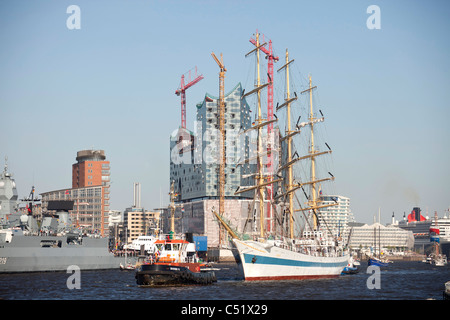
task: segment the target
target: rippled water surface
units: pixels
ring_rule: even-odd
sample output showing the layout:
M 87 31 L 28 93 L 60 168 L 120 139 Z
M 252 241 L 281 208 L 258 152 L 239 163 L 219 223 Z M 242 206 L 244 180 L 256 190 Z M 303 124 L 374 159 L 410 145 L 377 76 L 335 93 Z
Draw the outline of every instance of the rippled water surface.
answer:
M 81 272 L 81 278 L 80 289 L 68 289 L 67 280 L 72 275 L 62 272 L 18 274 L 0 274 L 0 299 L 15 300 L 29 300 L 33 299 L 46 300 L 60 299 L 67 300 L 167 300 L 271 300 L 275 299 L 284 300 L 315 299 L 338 300 L 353 300 L 357 299 L 372 300 L 384 299 L 419 300 L 432 299 L 441 300 L 445 282 L 450 281 L 450 266 L 436 267 L 419 262 L 395 262 L 385 269 L 381 269 L 379 280 L 380 289 L 369 289 L 367 285 L 369 277 L 374 275 L 366 272 L 368 267 L 362 263 L 359 274 L 351 275 L 346 275 L 331 279 L 292 281 L 247 282 L 242 280 L 242 275 L 237 264 L 216 264 L 218 282 L 208 286 L 188 286 L 157 288 L 141 288 L 136 285 L 133 271 L 110 270 Z

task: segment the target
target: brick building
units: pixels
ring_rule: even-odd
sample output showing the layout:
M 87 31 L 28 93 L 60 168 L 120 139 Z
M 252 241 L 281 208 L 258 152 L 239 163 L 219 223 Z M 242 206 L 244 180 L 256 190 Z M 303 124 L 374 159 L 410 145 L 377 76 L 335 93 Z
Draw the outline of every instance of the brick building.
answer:
M 77 152 L 76 163 L 72 165 L 72 189 L 96 186 L 101 186 L 102 188 L 101 210 L 100 217 L 96 217 L 98 229 L 100 230 L 102 236 L 108 232 L 108 217 L 107 213 L 110 209 L 109 205 L 110 195 L 110 162 L 106 160 L 106 158 L 104 150 L 83 150 Z
M 83 150 L 77 152 L 76 163 L 72 165 L 72 188 L 56 190 L 42 193 L 43 208 L 46 208 L 49 200 L 70 200 L 74 201 L 74 208 L 70 211 L 72 220 L 74 224 L 87 228 L 89 230 L 102 236 L 107 236 L 109 232 L 109 222 L 108 218 L 110 194 L 110 162 L 106 158 L 104 150 Z
M 85 150 L 77 152 L 76 163 L 72 165 L 72 188 L 76 188 L 101 185 L 109 191 L 110 162 L 105 160 L 106 158 L 104 150 Z

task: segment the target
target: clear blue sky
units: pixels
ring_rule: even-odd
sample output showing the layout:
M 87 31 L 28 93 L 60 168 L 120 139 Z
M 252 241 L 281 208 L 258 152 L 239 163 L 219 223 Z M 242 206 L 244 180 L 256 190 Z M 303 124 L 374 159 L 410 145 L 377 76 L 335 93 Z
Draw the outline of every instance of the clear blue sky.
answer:
M 148 209 L 160 207 L 160 192 L 166 206 L 169 186 L 169 136 L 180 125 L 180 98 L 174 94 L 179 85 L 181 75 L 196 65 L 205 79 L 187 91 L 188 128 L 192 128 L 196 103 L 202 100 L 206 92 L 218 96 L 218 67 L 209 54 L 222 52 L 227 69 L 225 90 L 231 90 L 239 81 L 250 89 L 248 60 L 243 57 L 252 47 L 248 40 L 257 29 L 272 39 L 275 52 L 281 56 L 288 47 L 297 69 L 304 75 L 311 73 L 320 90 L 320 102 L 326 114 L 329 143 L 333 148 L 333 172 L 336 177 L 334 191 L 351 199 L 351 207 L 357 221 L 370 222 L 381 207 L 382 222 L 388 222 L 393 211 L 398 219 L 415 205 L 432 214 L 436 210 L 441 216 L 450 205 L 450 125 L 450 72 L 449 1 L 439 1 L 260 1 L 98 0 L 54 0 L 24 1 L 2 0 L 0 4 L 0 157 L 8 156 L 10 169 L 14 173 L 20 197 L 27 196 L 33 183 L 38 193 L 71 187 L 71 166 L 75 161 L 77 151 L 90 148 L 103 149 L 111 163 L 111 209 L 122 210 L 131 205 L 133 181 L 142 183 L 142 204 Z M 66 27 L 67 7 L 74 4 L 81 8 L 81 30 L 70 30 Z M 373 3 L 381 8 L 381 30 L 368 30 L 366 8 Z

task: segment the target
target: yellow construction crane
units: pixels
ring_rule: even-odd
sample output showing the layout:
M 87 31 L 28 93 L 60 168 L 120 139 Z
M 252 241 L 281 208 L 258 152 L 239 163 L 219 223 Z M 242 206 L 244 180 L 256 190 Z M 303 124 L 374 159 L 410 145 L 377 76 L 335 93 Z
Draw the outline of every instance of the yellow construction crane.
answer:
M 225 164 L 226 160 L 225 147 L 225 113 L 224 90 L 224 81 L 226 69 L 223 62 L 223 57 L 221 53 L 220 57 L 220 61 L 216 56 L 213 51 L 211 54 L 214 59 L 218 65 L 220 69 L 219 76 L 219 129 L 221 137 L 219 144 L 219 153 L 220 157 L 219 168 L 219 215 L 223 217 L 224 211 L 225 185 Z M 221 241 L 222 235 L 220 230 L 219 235 L 219 241 Z

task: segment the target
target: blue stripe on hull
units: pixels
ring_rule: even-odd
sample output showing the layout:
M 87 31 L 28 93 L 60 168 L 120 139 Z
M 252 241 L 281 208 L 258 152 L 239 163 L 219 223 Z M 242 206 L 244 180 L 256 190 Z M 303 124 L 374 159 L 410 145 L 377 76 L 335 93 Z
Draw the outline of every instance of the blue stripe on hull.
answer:
M 301 267 L 325 267 L 327 268 L 344 267 L 347 265 L 347 261 L 339 262 L 315 262 L 295 260 L 279 258 L 269 257 L 257 255 L 247 254 L 243 253 L 245 263 L 250 263 L 272 265 L 292 266 Z

